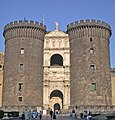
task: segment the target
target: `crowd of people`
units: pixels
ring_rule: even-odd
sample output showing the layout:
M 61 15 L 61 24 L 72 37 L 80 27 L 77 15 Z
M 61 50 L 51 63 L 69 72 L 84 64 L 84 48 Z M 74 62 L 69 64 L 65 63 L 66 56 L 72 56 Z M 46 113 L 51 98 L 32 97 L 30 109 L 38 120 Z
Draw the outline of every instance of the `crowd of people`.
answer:
M 22 117 L 23 120 L 31 120 L 32 118 L 35 119 L 37 118 L 42 119 L 42 111 L 38 112 L 35 110 L 31 111 L 29 110 L 25 110 L 27 111 L 23 112 Z M 50 110 L 50 114 L 51 120 L 54 119 L 56 119 L 56 112 L 55 111 L 53 112 L 51 108 Z
M 91 120 L 92 113 L 91 112 L 91 111 L 84 110 L 84 112 L 82 113 L 80 113 L 80 118 L 86 120 Z M 77 119 L 78 115 L 77 117 L 77 113 L 76 109 L 72 109 L 72 117 L 76 117 Z
M 29 120 L 33 118 L 34 118 L 34 119 L 39 117 L 39 119 L 42 119 L 42 111 L 38 112 L 35 110 L 31 111 L 29 110 L 25 110 L 27 111 L 23 112 L 22 117 L 23 120 Z

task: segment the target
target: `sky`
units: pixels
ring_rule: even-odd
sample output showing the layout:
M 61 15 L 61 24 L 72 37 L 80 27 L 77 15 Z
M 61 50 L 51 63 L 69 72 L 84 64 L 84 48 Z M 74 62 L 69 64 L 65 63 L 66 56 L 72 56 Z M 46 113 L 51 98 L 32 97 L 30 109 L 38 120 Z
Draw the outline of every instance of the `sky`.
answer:
M 55 22 L 58 22 L 60 30 L 65 31 L 67 30 L 67 25 L 71 23 L 71 22 L 89 19 L 92 19 L 104 21 L 110 24 L 112 31 L 112 35 L 110 39 L 110 56 L 111 68 L 115 68 L 115 45 L 115 12 L 115 0 L 0 0 L 0 51 L 4 51 L 5 45 L 4 47 L 4 43 L 3 30 L 5 25 L 11 22 L 20 20 L 24 20 L 24 18 L 27 20 L 31 20 L 41 22 L 42 20 L 43 15 L 44 17 L 44 22 L 47 27 L 47 31 L 51 31 L 55 29 Z

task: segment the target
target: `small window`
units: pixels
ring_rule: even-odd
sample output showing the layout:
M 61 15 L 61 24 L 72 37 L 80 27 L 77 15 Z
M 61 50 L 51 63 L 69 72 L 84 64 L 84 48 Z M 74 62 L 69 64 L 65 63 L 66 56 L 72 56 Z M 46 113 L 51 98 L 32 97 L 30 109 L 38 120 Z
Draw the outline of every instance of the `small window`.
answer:
M 90 38 L 90 41 L 92 41 L 92 38 Z
M 92 48 L 90 48 L 90 54 L 94 54 L 94 49 Z
M 90 68 L 94 70 L 95 69 L 95 65 L 93 64 L 89 66 L 91 67 Z
M 24 54 L 24 48 L 21 48 L 21 54 Z
M 20 71 L 23 71 L 24 69 L 24 64 L 20 64 Z
M 92 91 L 96 91 L 96 83 L 92 83 L 92 88 L 91 89 Z
M 22 91 L 23 89 L 23 83 L 19 83 L 19 91 Z
M 0 68 L 2 68 L 2 65 L 0 65 Z
M 19 102 L 22 102 L 22 97 L 18 97 Z

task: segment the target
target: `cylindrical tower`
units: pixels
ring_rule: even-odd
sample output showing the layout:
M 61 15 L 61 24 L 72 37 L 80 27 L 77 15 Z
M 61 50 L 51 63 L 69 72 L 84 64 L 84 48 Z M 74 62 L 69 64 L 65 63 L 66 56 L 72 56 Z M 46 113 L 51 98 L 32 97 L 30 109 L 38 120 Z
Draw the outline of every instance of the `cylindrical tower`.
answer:
M 5 38 L 5 58 L 3 87 L 3 106 L 4 108 L 11 107 L 10 109 L 20 109 L 23 107 L 34 107 L 32 108 L 38 107 L 42 107 L 43 103 L 43 46 L 44 38 L 46 30 L 46 26 L 41 23 L 25 20 L 25 21 L 20 20 L 19 22 L 15 21 L 10 23 L 5 26 L 4 30 L 3 35 Z
M 70 103 L 71 101 L 71 106 L 106 106 L 110 106 L 111 104 L 111 86 L 110 67 L 110 56 L 109 45 L 110 41 L 111 31 L 110 25 L 102 21 L 102 22 L 98 20 L 97 21 L 93 20 L 92 21 L 88 20 L 85 21 L 81 20 L 80 22 L 76 21 L 75 23 L 72 23 L 67 26 L 67 31 L 69 35 L 70 43 L 70 51 L 71 49 L 70 57 L 70 61 L 71 65 L 70 70 L 70 77 L 71 83 L 70 81 L 71 90 L 70 94 L 71 98 Z

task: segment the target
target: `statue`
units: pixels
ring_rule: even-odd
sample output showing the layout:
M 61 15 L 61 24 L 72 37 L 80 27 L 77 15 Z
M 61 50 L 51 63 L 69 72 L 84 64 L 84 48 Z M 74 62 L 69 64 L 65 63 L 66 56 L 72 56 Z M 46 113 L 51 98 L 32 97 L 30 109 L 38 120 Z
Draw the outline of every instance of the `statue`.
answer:
M 56 30 L 59 30 L 58 26 L 58 22 L 55 22 L 56 28 Z

